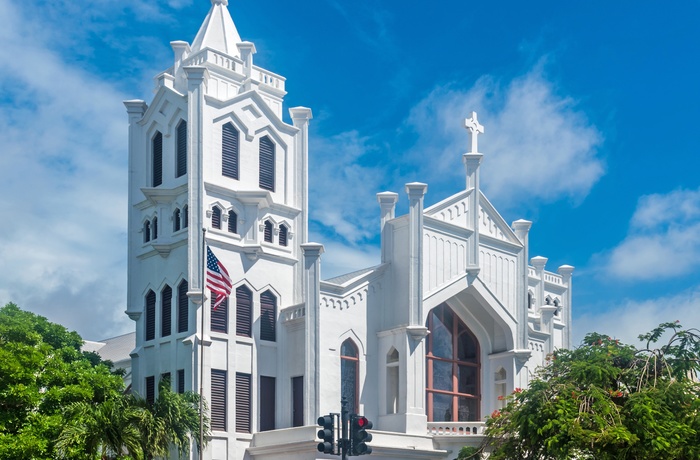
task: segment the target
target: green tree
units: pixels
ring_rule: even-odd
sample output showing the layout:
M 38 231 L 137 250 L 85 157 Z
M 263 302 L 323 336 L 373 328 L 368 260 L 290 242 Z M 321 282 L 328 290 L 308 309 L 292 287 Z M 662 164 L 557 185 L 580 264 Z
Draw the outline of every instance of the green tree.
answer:
M 629 460 L 675 459 L 680 460 L 700 459 L 700 385 L 696 379 L 700 368 L 700 333 L 697 329 L 685 330 L 677 323 L 663 323 L 651 332 L 640 336 L 646 345 L 640 349 L 599 334 L 588 334 L 580 347 L 574 350 L 557 350 L 549 358 L 548 364 L 539 370 L 528 389 L 514 392 L 503 410 L 494 412 L 488 420 L 486 432 L 492 460 L 507 459 L 556 460 L 562 459 Z M 657 346 L 659 339 L 670 337 L 665 345 Z

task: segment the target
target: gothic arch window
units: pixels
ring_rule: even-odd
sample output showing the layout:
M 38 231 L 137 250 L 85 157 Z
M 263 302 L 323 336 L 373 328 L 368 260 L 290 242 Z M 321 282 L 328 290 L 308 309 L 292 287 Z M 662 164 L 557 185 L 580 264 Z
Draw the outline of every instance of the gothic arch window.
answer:
M 173 232 L 178 232 L 181 228 L 181 212 L 179 208 L 176 208 L 173 213 Z
M 427 328 L 431 331 L 427 339 L 427 413 L 429 421 L 476 421 L 480 419 L 480 351 L 478 342 L 472 333 L 455 313 L 445 303 L 430 311 Z
M 231 209 L 228 213 L 228 232 L 232 233 L 237 234 L 237 214 L 232 210 Z
M 357 413 L 359 402 L 358 394 L 359 378 L 359 354 L 357 346 L 351 339 L 347 339 L 342 343 L 340 356 L 341 362 L 341 397 L 344 397 L 348 403 L 346 407 L 351 413 Z
M 239 133 L 230 122 L 223 125 L 222 130 L 222 176 L 229 177 L 238 180 L 239 178 Z
M 212 228 L 217 229 L 221 229 L 221 210 L 218 206 L 214 206 L 212 210 L 211 220 L 211 224 Z
M 151 224 L 152 240 L 156 240 L 158 237 L 158 221 L 157 217 L 154 217 Z
M 153 290 L 149 290 L 145 298 L 145 340 L 153 340 L 155 337 L 155 318 L 156 296 L 155 292 Z
M 236 334 L 240 336 L 251 337 L 252 327 L 252 292 L 247 286 L 243 285 L 236 289 Z
M 181 177 L 187 173 L 187 122 L 182 120 L 178 125 L 176 129 L 177 143 L 176 160 L 176 177 Z
M 533 296 L 532 292 L 528 292 L 528 298 L 527 296 L 528 302 L 528 309 L 533 309 L 534 305 L 534 294 Z
M 184 205 L 182 211 L 182 228 L 187 228 L 188 226 L 189 214 L 189 210 L 188 205 Z
M 142 229 L 144 243 L 150 242 L 151 238 L 151 222 L 147 219 L 143 224 L 143 231 Z
M 264 241 L 267 242 L 272 243 L 273 241 L 273 226 L 271 221 L 268 220 L 264 222 Z
M 495 394 L 497 399 L 496 402 L 496 407 L 501 410 L 506 404 L 506 396 L 507 374 L 504 368 L 500 368 L 494 375 Z
M 550 296 L 547 296 L 545 299 L 545 305 L 549 306 L 552 305 L 552 300 Z
M 187 332 L 189 325 L 189 300 L 187 295 L 188 289 L 188 283 L 185 279 L 178 286 L 178 333 Z
M 161 337 L 171 336 L 172 326 L 172 288 L 168 285 L 166 285 L 161 292 Z
M 393 414 L 398 413 L 399 391 L 399 353 L 393 346 L 387 354 L 386 361 L 386 410 L 387 414 Z
M 211 315 L 211 331 L 217 332 L 228 333 L 228 307 L 229 301 L 228 296 L 218 307 L 214 307 L 215 302 L 211 302 L 212 306 Z M 215 299 L 217 295 L 212 292 L 210 296 L 211 299 Z
M 260 306 L 261 310 L 260 327 L 260 336 L 261 340 L 276 341 L 276 329 L 277 307 L 277 299 L 273 293 L 269 290 L 264 292 L 260 295 Z
M 162 185 L 163 161 L 163 149 L 162 134 L 158 130 L 152 140 L 152 187 L 156 187 Z
M 275 192 L 275 145 L 268 136 L 263 136 L 259 142 L 259 187 L 265 190 Z
M 279 233 L 278 242 L 280 246 L 282 246 L 286 247 L 288 244 L 288 228 L 286 225 L 282 224 L 279 228 Z
M 559 314 L 560 309 L 559 308 L 561 303 L 559 299 L 557 298 L 555 298 L 553 302 L 553 305 L 558 308 L 557 309 L 554 313 L 555 316 L 558 316 Z

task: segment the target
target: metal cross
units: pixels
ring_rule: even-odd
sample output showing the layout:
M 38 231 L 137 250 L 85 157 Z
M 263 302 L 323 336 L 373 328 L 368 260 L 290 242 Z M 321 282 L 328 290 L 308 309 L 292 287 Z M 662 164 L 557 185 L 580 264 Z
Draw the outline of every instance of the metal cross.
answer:
M 476 112 L 472 112 L 471 118 L 465 119 L 465 128 L 469 131 L 471 142 L 471 151 L 468 153 L 478 153 L 478 143 L 477 136 L 484 133 L 484 129 L 483 125 L 479 124 Z

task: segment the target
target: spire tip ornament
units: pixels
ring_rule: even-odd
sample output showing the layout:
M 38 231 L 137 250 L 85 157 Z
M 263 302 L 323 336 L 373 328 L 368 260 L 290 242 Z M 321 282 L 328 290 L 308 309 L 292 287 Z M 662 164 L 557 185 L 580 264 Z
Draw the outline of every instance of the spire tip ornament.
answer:
M 469 153 L 478 153 L 478 135 L 484 133 L 484 126 L 479 123 L 477 117 L 477 113 L 473 111 L 470 118 L 465 119 L 465 127 L 468 131 L 470 136 L 471 144 L 471 149 Z

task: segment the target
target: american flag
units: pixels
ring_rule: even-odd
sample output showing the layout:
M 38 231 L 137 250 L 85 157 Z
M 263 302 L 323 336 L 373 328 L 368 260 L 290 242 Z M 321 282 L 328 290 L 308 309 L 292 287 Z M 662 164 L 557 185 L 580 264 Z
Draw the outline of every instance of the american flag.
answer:
M 214 310 L 222 303 L 224 302 L 231 292 L 232 282 L 226 269 L 213 253 L 207 245 L 207 278 L 206 285 L 216 296 L 213 306 Z

